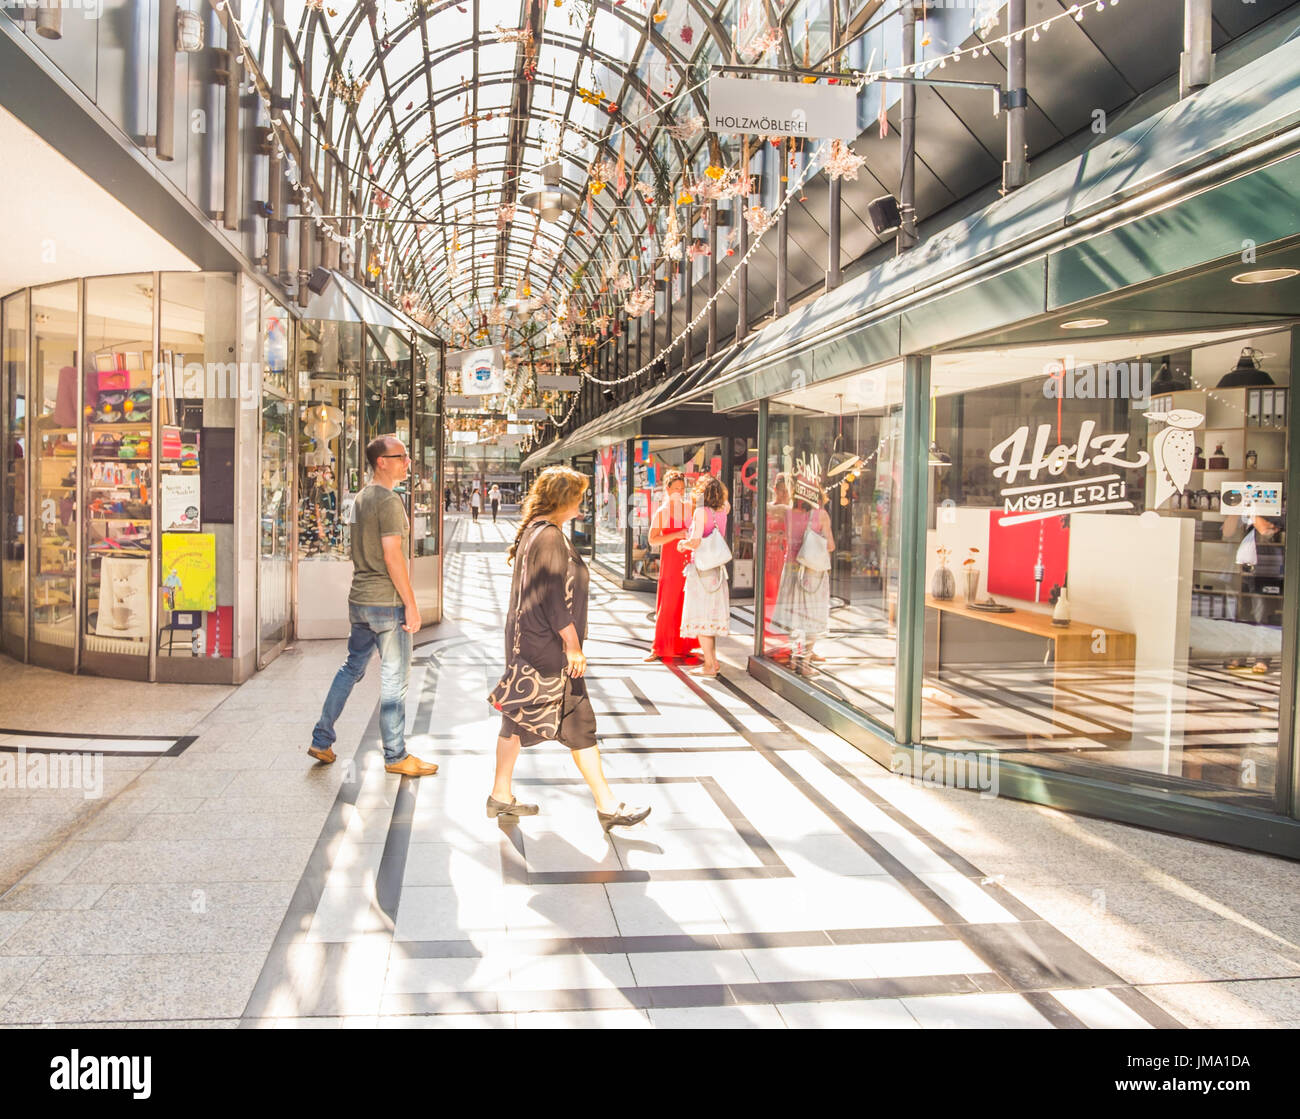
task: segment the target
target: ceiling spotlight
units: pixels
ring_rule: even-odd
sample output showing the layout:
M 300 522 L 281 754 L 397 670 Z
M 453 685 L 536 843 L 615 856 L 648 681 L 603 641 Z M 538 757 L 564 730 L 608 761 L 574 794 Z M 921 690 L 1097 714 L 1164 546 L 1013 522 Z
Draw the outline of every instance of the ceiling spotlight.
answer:
M 1290 268 L 1272 268 L 1245 272 L 1232 276 L 1231 281 L 1237 284 L 1253 285 L 1270 283 L 1295 277 L 1300 275 L 1300 269 Z
M 1109 320 L 1105 318 L 1082 318 L 1064 322 L 1060 324 L 1060 329 L 1075 330 L 1091 329 L 1105 326 L 1109 324 Z

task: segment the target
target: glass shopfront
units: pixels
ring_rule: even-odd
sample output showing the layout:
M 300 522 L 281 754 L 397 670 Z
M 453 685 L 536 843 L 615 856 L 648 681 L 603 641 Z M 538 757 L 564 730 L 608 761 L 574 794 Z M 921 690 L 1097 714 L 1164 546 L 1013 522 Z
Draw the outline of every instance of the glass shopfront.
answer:
M 264 295 L 260 335 L 262 350 L 262 391 L 259 480 L 258 657 L 259 667 L 269 661 L 288 639 L 291 625 L 292 589 L 292 566 L 291 562 L 293 493 L 292 440 L 294 435 L 290 343 L 293 325 L 284 308 Z
M 627 451 L 624 442 L 598 449 L 595 456 L 594 514 L 595 530 L 595 559 L 621 580 L 625 571 L 628 486 L 627 471 Z
M 764 535 L 761 656 L 800 674 L 815 687 L 889 725 L 894 707 L 898 633 L 897 605 L 900 565 L 900 533 L 902 370 L 898 368 L 863 374 L 770 402 L 767 425 L 767 473 L 764 482 Z
M 1276 786 L 1283 645 L 1291 622 L 1283 612 L 1291 334 L 1283 331 L 1176 349 L 1124 353 L 1102 346 L 1086 360 L 1044 362 L 1041 353 L 997 362 L 980 355 L 936 361 L 932 378 L 932 438 L 926 583 L 923 741 L 938 747 L 996 752 L 1004 759 L 1203 797 L 1271 807 Z

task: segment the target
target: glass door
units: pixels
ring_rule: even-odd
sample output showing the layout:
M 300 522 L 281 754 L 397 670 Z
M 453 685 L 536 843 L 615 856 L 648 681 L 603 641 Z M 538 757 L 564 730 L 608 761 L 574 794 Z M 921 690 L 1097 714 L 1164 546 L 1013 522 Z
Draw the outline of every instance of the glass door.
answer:
M 28 356 L 28 299 L 25 291 L 4 300 L 0 307 L 0 393 L 5 410 L 0 423 L 0 648 L 19 660 L 26 657 L 26 611 L 24 598 L 26 581 L 27 467 L 26 409 Z

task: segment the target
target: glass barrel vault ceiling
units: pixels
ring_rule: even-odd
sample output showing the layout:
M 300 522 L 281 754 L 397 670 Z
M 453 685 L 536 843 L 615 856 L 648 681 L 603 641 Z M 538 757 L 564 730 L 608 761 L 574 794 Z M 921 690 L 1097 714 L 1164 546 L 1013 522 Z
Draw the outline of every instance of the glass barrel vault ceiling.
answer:
M 843 65 L 860 70 L 900 63 L 901 14 L 894 0 L 553 0 L 282 0 L 283 25 L 312 92 L 312 131 L 347 168 L 348 185 L 363 212 L 386 223 L 377 250 L 400 277 L 397 285 L 445 322 L 462 317 L 477 324 L 496 298 L 511 298 L 526 277 L 535 296 L 580 287 L 594 301 L 612 263 L 641 283 L 661 260 L 664 208 L 657 222 L 634 190 L 587 193 L 591 161 L 626 155 L 627 179 L 676 193 L 713 161 L 736 168 L 742 151 L 738 136 L 674 138 L 663 126 L 704 114 L 703 84 L 711 64 L 757 61 L 743 46 L 770 27 L 780 32 L 763 65 L 824 65 L 837 27 Z M 1182 4 L 1124 2 L 1111 14 L 1061 25 L 1029 52 L 1029 145 L 1032 158 L 1088 125 L 1087 106 L 1117 108 L 1177 72 Z M 1005 123 L 988 112 L 987 94 L 920 87 L 918 91 L 917 208 L 921 221 L 998 178 Z M 898 191 L 897 85 L 871 85 L 860 95 L 857 153 L 868 160 L 858 181 L 845 184 L 841 261 L 846 266 L 880 244 L 861 216 L 868 198 Z M 932 4 L 917 58 L 932 58 L 1006 31 L 1005 6 L 995 0 L 972 0 L 968 5 Z M 791 296 L 820 283 L 825 265 L 825 179 L 818 174 L 789 212 Z M 515 201 L 536 185 L 547 137 L 560 144 L 564 186 L 582 200 L 578 210 L 549 223 Z M 1215 42 L 1218 46 L 1286 7 L 1291 0 L 1262 0 L 1249 6 L 1214 0 Z M 261 62 L 268 52 L 270 12 L 281 0 L 243 0 L 240 21 Z M 771 209 L 782 194 L 776 151 L 756 144 L 749 169 L 762 175 L 756 201 Z M 750 306 L 770 304 L 774 261 L 765 242 L 750 269 Z M 963 80 L 1003 81 L 1006 51 L 994 42 L 991 53 L 961 65 Z M 676 216 L 687 236 L 703 237 L 702 206 L 682 206 Z M 1068 10 L 1070 0 L 1028 0 L 1030 22 Z M 355 101 L 338 93 L 338 79 L 366 84 Z M 728 292 L 718 305 L 724 333 L 735 306 Z M 889 138 L 876 138 L 878 111 L 890 118 Z M 677 304 L 673 331 L 686 324 Z M 608 292 L 602 310 L 618 309 Z M 320 175 L 320 143 L 312 155 Z M 299 89 L 293 109 L 306 108 Z

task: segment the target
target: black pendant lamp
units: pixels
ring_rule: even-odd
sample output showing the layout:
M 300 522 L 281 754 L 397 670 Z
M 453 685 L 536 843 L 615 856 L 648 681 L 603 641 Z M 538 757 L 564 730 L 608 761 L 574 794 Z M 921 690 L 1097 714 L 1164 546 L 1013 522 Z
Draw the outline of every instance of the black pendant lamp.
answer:
M 1150 395 L 1160 395 L 1178 391 L 1190 390 L 1192 386 L 1190 378 L 1183 372 L 1174 373 L 1171 369 L 1171 355 L 1164 355 L 1160 368 L 1153 379 L 1150 388 Z
M 1260 368 L 1257 358 L 1258 351 L 1248 346 L 1243 348 L 1235 367 L 1220 380 L 1217 387 L 1221 389 L 1227 388 L 1246 387 L 1271 386 L 1275 384 L 1271 376 Z

